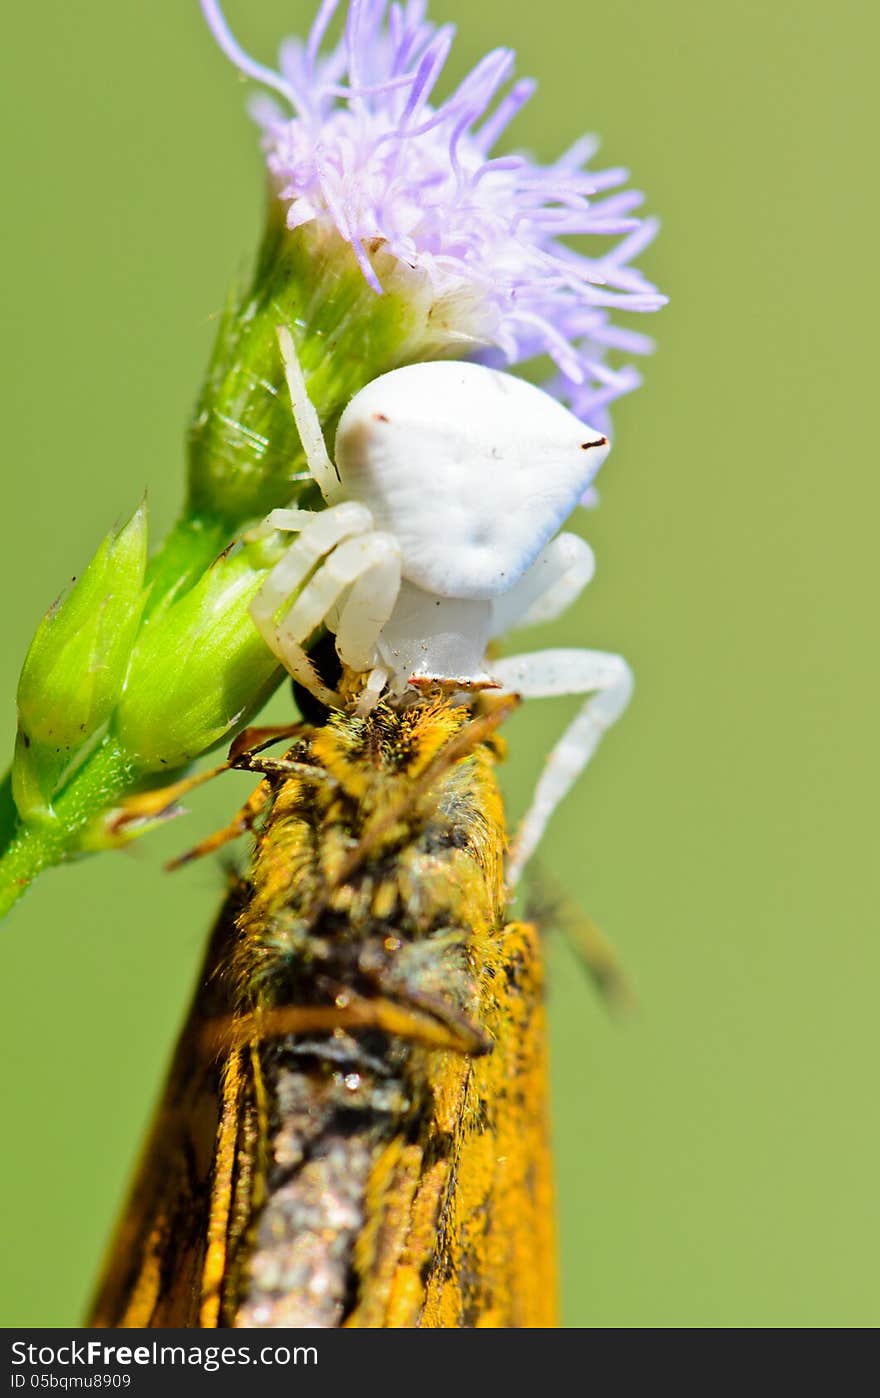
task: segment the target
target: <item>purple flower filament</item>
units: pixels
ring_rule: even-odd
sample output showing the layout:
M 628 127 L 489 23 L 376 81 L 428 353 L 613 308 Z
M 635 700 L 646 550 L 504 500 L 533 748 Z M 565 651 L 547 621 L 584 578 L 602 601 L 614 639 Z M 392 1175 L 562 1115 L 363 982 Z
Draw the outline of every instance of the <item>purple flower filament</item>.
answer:
M 307 41 L 287 39 L 281 48 L 277 73 L 249 58 L 231 35 L 216 0 L 201 0 L 203 11 L 220 46 L 240 71 L 272 91 L 252 104 L 261 129 L 268 168 L 287 209 L 288 228 L 316 221 L 329 222 L 352 248 L 365 278 L 378 294 L 382 289 L 369 252 L 380 244 L 399 261 L 425 275 L 462 343 L 461 353 L 490 363 L 513 365 L 547 354 L 559 369 L 551 387 L 598 430 L 607 431 L 607 405 L 641 381 L 634 365 L 609 366 L 607 351 L 644 355 L 653 347 L 648 337 L 611 323 L 611 311 L 656 311 L 666 300 L 631 264 L 657 232 L 656 220 L 635 216 L 643 196 L 623 187 L 629 175 L 624 169 L 589 170 L 598 142 L 585 136 L 553 164 L 541 166 L 525 155 L 490 156 L 491 149 L 536 89 L 530 78 L 511 83 L 515 54 L 504 47 L 490 52 L 443 102 L 433 107 L 430 100 L 449 53 L 455 29 L 427 22 L 425 1 L 350 0 L 340 41 L 324 45 L 340 0 L 323 0 Z M 592 255 L 561 240 L 601 236 L 603 249 Z

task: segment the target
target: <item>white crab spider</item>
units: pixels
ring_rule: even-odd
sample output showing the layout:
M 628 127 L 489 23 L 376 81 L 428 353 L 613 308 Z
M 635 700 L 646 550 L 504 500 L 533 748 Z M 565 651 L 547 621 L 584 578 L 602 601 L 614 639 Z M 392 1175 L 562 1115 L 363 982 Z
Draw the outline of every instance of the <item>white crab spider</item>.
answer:
M 632 690 L 632 674 L 622 657 L 591 650 L 550 650 L 487 662 L 489 640 L 512 627 L 553 620 L 577 596 L 593 575 L 593 552 L 579 536 L 556 532 L 575 507 L 609 449 L 607 439 L 586 426 L 548 394 L 516 377 L 472 363 L 438 361 L 396 369 L 371 382 L 352 399 L 339 419 L 333 464 L 288 331 L 280 327 L 278 334 L 294 415 L 309 469 L 328 506 L 318 513 L 282 508 L 268 515 L 266 528 L 294 532 L 298 537 L 271 572 L 250 608 L 259 631 L 291 675 L 325 704 L 336 707 L 340 697 L 320 681 L 303 646 L 322 622 L 335 634 L 337 654 L 346 666 L 368 674 L 358 711 L 369 712 L 386 687 L 400 695 L 411 684 L 439 681 L 463 690 L 487 685 L 530 698 L 589 693 L 590 697 L 551 753 L 511 852 L 508 879 L 513 886 L 556 808 L 591 757 L 603 733 L 624 711 Z

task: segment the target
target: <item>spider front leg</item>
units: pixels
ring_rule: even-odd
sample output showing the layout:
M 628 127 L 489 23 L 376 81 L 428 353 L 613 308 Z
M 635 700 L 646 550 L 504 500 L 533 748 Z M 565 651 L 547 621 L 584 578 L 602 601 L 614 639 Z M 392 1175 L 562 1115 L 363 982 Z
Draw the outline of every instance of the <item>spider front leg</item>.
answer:
M 371 531 L 345 541 L 329 553 L 282 620 L 279 629 L 283 661 L 290 671 L 306 656 L 301 645 L 322 622 L 336 632 L 336 650 L 343 664 L 356 671 L 370 670 L 374 662 L 376 642 L 393 609 L 400 589 L 401 559 L 399 546 L 392 535 L 378 531 Z M 301 670 L 295 677 L 309 688 Z M 339 707 L 342 701 L 335 695 L 334 706 Z M 318 699 L 322 695 L 312 688 Z
M 507 658 L 493 663 L 493 671 L 505 690 L 527 699 L 589 693 L 588 699 L 551 752 L 535 790 L 532 801 L 513 842 L 508 862 L 508 883 L 512 889 L 540 841 L 552 815 L 590 760 L 603 734 L 622 714 L 632 694 L 633 678 L 630 668 L 620 656 L 597 651 L 558 649 Z
M 327 706 L 338 706 L 338 696 L 321 682 L 302 646 L 293 644 L 289 634 L 283 636 L 279 615 L 290 603 L 325 556 L 343 540 L 371 530 L 372 518 L 366 507 L 348 502 L 316 514 L 292 510 L 277 510 L 270 515 L 265 524 L 284 530 L 299 531 L 299 536 L 271 571 L 251 604 L 250 611 L 255 624 L 269 647 L 293 677 Z M 305 631 L 299 639 L 306 640 L 311 632 Z
M 251 614 L 264 639 L 294 679 L 328 707 L 340 707 L 340 697 L 321 682 L 303 646 L 315 630 L 333 616 L 339 657 L 354 670 L 370 668 L 377 638 L 393 608 L 400 587 L 400 550 L 393 536 L 373 530 L 370 510 L 356 502 L 344 502 L 301 521 L 299 512 L 277 511 L 271 518 L 281 526 L 300 527 L 299 537 L 271 572 L 251 605 Z
M 554 811 L 588 763 L 604 731 L 622 714 L 632 692 L 632 676 L 627 663 L 617 656 L 594 651 L 552 650 L 492 661 L 492 673 L 505 689 L 526 698 L 588 693 L 592 695 L 551 753 L 537 786 L 531 804 L 514 841 L 508 862 L 508 880 L 512 888 L 539 842 Z M 562 534 L 548 544 L 521 580 L 493 603 L 492 635 L 517 626 L 536 624 L 555 619 L 572 603 L 591 579 L 594 569 L 593 551 L 578 535 Z
M 302 369 L 290 331 L 284 326 L 279 326 L 276 331 L 294 418 L 305 455 L 308 469 L 328 504 L 333 504 L 340 494 L 341 488 L 338 472 L 327 451 L 318 414 L 308 394 Z

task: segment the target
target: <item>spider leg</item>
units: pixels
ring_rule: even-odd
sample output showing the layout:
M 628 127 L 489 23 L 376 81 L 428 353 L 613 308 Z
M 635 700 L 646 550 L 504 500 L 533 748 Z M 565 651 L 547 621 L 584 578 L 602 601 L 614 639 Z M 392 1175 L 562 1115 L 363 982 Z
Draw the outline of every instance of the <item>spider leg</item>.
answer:
M 347 502 L 308 517 L 308 522 L 301 528 L 297 538 L 269 574 L 251 605 L 251 614 L 270 647 L 275 650 L 269 635 L 275 630 L 274 620 L 278 612 L 305 581 L 321 559 L 346 538 L 368 532 L 372 527 L 372 516 L 367 508 L 355 502 Z
M 366 683 L 358 699 L 356 706 L 356 713 L 358 717 L 365 717 L 375 708 L 390 677 L 389 671 L 383 666 L 377 665 L 370 670 Z
M 350 591 L 341 605 L 336 633 L 338 653 L 342 661 L 352 669 L 365 670 L 373 664 L 376 642 L 394 608 L 400 590 L 401 576 L 401 551 L 396 539 L 389 533 L 374 532 L 351 541 L 337 551 L 334 561 L 338 570 L 344 550 L 351 550 L 355 571 Z
M 318 485 L 325 500 L 331 504 L 339 495 L 341 488 L 338 472 L 327 451 L 318 414 L 309 396 L 301 366 L 291 334 L 286 326 L 278 326 L 277 333 L 294 418 L 301 441 L 309 470 Z
M 497 636 L 514 627 L 528 626 L 554 620 L 571 604 L 591 580 L 595 569 L 594 555 L 589 545 L 577 535 L 564 533 L 554 538 L 541 552 L 530 568 L 509 591 L 494 599 L 492 606 L 491 635 Z
M 506 658 L 493 663 L 493 670 L 506 691 L 515 693 L 526 699 L 588 693 L 589 697 L 550 754 L 533 796 L 532 801 L 513 842 L 508 861 L 508 883 L 512 889 L 538 844 L 555 810 L 590 760 L 603 734 L 620 716 L 628 704 L 633 688 L 633 677 L 628 665 L 620 656 L 597 651 L 559 649 Z
M 305 528 L 309 521 L 315 517 L 315 511 L 305 510 L 292 507 L 274 509 L 257 525 L 246 531 L 244 538 L 248 541 L 256 541 L 264 539 L 277 531 L 299 532 Z
M 369 532 L 347 540 L 331 551 L 305 585 L 277 627 L 278 653 L 294 677 L 321 700 L 328 692 L 322 684 L 320 694 L 314 679 L 305 671 L 305 664 L 312 668 L 303 648 L 305 641 L 325 619 L 346 592 L 348 597 L 340 609 L 337 650 L 343 662 L 355 669 L 368 669 L 372 661 L 375 641 L 393 607 L 399 586 L 400 554 L 395 540 L 387 534 Z M 334 696 L 334 706 L 340 701 Z
M 251 604 L 251 615 L 264 640 L 295 680 L 330 708 L 338 705 L 338 696 L 321 682 L 301 644 L 322 621 L 327 608 L 304 629 L 303 615 L 309 604 L 297 611 L 299 597 L 280 623 L 276 618 L 279 613 L 298 592 L 305 596 L 323 571 L 322 560 L 332 555 L 340 541 L 370 531 L 373 519 L 368 509 L 358 503 L 346 502 L 311 517 L 295 541 L 271 571 Z M 322 595 L 320 590 L 309 595 Z

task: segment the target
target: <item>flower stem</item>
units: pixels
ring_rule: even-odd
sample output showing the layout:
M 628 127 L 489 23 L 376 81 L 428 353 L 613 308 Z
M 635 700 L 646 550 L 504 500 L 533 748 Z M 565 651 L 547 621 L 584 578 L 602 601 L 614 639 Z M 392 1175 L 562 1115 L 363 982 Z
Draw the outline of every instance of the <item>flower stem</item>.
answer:
M 15 817 L 8 774 L 0 787 L 0 833 L 4 838 L 4 848 L 0 858 L 0 917 L 4 917 L 39 873 L 76 853 L 76 838 L 90 820 L 109 808 L 132 783 L 134 775 L 130 761 L 113 738 L 107 738 L 86 760 L 55 803 L 55 820 L 26 825 Z

